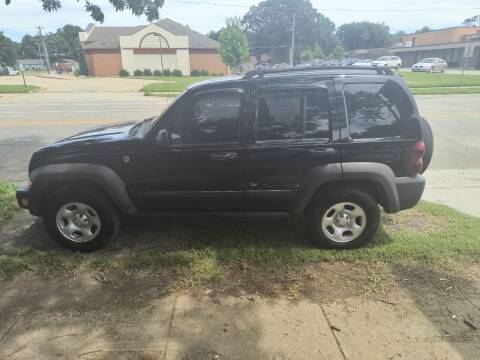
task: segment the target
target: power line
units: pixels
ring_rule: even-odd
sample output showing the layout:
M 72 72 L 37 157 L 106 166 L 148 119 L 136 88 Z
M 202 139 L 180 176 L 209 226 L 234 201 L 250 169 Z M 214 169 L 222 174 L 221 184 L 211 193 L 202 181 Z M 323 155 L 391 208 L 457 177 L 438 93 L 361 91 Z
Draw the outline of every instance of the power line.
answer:
M 455 11 L 475 11 L 480 10 L 480 6 L 476 8 L 415 8 L 393 9 L 365 9 L 343 8 L 316 8 L 317 10 L 322 11 L 354 12 L 420 12 L 429 12 L 436 11 L 434 12 Z M 168 3 L 174 3 L 188 5 L 199 5 L 210 6 L 227 7 L 231 7 L 250 8 L 251 5 L 240 4 L 236 3 L 226 3 L 204 2 L 197 1 L 191 0 L 169 0 Z

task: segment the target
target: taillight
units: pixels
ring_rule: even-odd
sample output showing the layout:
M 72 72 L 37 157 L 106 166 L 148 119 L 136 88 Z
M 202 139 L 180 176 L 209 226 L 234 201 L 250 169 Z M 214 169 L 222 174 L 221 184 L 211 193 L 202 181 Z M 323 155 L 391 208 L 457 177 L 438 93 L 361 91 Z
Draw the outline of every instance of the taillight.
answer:
M 419 141 L 412 147 L 409 163 L 408 161 L 407 172 L 408 176 L 415 176 L 422 172 L 424 164 L 423 157 L 424 159 L 425 151 L 426 147 L 423 141 Z

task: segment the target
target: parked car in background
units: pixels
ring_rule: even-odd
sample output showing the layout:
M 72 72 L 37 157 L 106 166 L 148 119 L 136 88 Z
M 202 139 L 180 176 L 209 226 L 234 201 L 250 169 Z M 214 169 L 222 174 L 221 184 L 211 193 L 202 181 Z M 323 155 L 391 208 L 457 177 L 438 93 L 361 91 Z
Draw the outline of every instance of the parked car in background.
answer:
M 19 73 L 19 71 L 11 67 L 0 67 L 0 75 L 18 75 Z
M 320 65 L 323 66 L 340 66 L 340 61 L 335 59 L 328 59 L 330 60 L 326 60 L 322 61 Z
M 439 58 L 424 58 L 412 66 L 411 71 L 416 72 L 440 72 L 444 73 L 447 70 L 448 66 L 447 62 L 443 59 Z
M 400 57 L 396 56 L 384 56 L 372 62 L 372 66 L 377 67 L 385 67 L 394 68 L 398 70 L 402 65 L 402 61 Z
M 361 67 L 367 67 L 372 66 L 372 64 L 373 60 L 369 59 L 361 59 L 351 65 Z
M 361 59 L 355 58 L 345 58 L 347 59 L 343 59 L 340 63 L 341 66 L 350 66 L 354 64 L 356 62 L 360 60 Z
M 416 103 L 403 79 L 387 68 L 361 69 L 331 67 L 306 69 L 256 70 L 242 76 L 221 78 L 193 84 L 161 115 L 138 123 L 130 122 L 98 127 L 69 137 L 34 152 L 29 165 L 29 185 L 17 191 L 18 203 L 33 215 L 43 217 L 47 230 L 58 243 L 76 251 L 92 251 L 100 248 L 117 232 L 122 218 L 144 212 L 190 212 L 194 211 L 227 212 L 288 212 L 295 217 L 303 217 L 310 237 L 320 246 L 339 249 L 359 248 L 375 235 L 381 220 L 379 205 L 389 214 L 414 207 L 421 198 L 425 184 L 423 173 L 429 165 L 433 151 L 433 136 L 427 121 L 420 116 Z

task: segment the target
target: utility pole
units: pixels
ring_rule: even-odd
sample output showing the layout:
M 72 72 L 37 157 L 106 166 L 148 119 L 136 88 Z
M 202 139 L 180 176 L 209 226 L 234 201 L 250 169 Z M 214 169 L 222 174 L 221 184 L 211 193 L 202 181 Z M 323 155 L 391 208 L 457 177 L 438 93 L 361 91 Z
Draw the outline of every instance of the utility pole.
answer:
M 294 56 L 295 38 L 295 34 L 296 18 L 296 14 L 294 14 L 293 16 L 293 20 L 292 37 L 291 41 L 290 58 L 290 64 L 293 68 L 294 62 Z
M 47 69 L 48 74 L 50 74 L 50 64 L 48 52 L 44 39 L 42 35 L 42 27 L 40 26 L 38 26 L 38 32 L 40 40 L 41 48 L 42 46 L 45 58 L 45 61 Z
M 163 61 L 163 53 L 162 40 L 162 36 L 159 34 L 154 34 L 155 37 L 158 37 L 159 41 L 160 49 L 160 55 L 161 65 L 162 77 L 163 75 L 164 68 Z

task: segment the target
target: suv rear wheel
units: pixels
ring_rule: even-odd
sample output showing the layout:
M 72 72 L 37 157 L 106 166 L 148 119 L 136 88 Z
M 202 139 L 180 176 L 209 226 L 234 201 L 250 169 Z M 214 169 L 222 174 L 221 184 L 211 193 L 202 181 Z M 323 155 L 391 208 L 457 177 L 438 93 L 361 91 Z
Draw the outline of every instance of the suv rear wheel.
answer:
M 380 222 L 380 215 L 379 208 L 375 200 L 367 193 L 363 191 L 355 189 L 342 189 L 324 198 L 320 196 L 312 201 L 314 201 L 308 215 L 309 228 L 313 236 L 314 241 L 319 245 L 326 248 L 347 249 L 359 248 L 369 241 L 373 237 L 377 230 Z
M 75 251 L 86 252 L 98 250 L 112 238 L 116 232 L 119 226 L 119 218 L 116 209 L 112 206 L 110 201 L 103 193 L 86 189 L 63 189 L 54 194 L 44 209 L 44 222 L 47 230 L 54 240 L 62 246 Z

